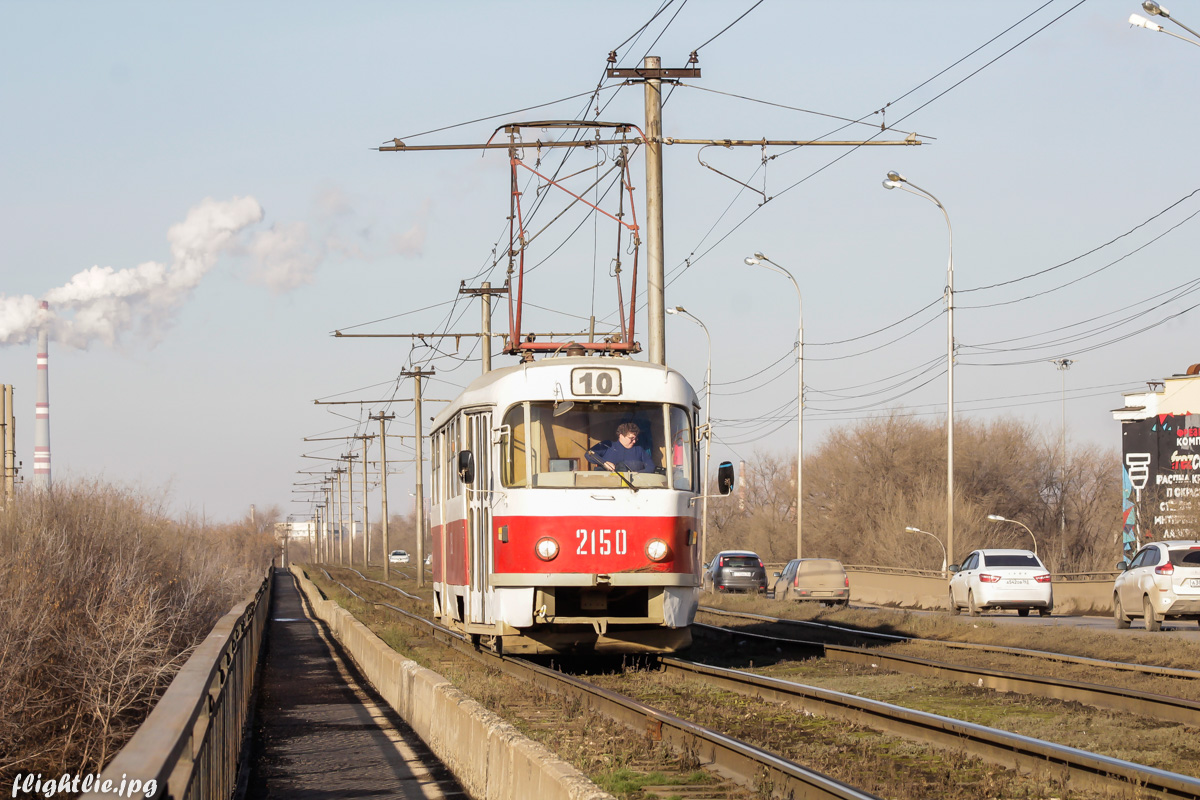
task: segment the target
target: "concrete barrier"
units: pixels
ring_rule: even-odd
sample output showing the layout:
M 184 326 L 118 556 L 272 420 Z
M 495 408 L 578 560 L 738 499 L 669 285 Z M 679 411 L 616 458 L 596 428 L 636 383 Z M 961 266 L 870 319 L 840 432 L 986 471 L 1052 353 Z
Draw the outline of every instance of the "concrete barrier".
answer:
M 948 609 L 948 580 L 935 572 L 879 568 L 863 566 L 847 566 L 846 570 L 850 577 L 851 601 L 889 607 L 927 609 Z M 1113 578 L 1090 580 L 1065 580 L 1056 578 L 1053 583 L 1054 613 L 1070 615 L 1111 615 L 1112 609 Z
M 299 567 L 290 568 L 316 616 L 325 622 L 371 684 L 455 775 L 472 798 L 482 800 L 616 800 L 601 790 L 578 770 L 457 689 L 445 678 L 400 655 L 337 603 L 324 598 Z

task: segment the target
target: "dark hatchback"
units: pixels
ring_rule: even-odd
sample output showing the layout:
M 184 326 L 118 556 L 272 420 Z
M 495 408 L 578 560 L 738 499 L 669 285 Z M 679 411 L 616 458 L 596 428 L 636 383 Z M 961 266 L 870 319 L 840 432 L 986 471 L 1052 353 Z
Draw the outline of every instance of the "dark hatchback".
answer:
M 751 551 L 722 551 L 715 556 L 705 569 L 702 581 L 705 590 L 722 592 L 733 591 L 752 591 L 765 593 L 767 585 L 767 575 L 763 563 L 757 554 Z

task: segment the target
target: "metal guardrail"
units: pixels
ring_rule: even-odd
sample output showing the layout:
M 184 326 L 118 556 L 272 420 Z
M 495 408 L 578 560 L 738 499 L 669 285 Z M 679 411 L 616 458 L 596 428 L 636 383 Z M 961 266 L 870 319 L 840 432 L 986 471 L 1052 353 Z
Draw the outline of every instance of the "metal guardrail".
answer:
M 210 800 L 230 798 L 236 785 L 244 730 L 249 714 L 257 667 L 271 604 L 272 568 L 256 592 L 223 616 L 178 672 L 143 724 L 100 775 L 98 785 L 110 780 L 112 787 L 128 784 L 131 797 L 134 780 L 146 787 L 154 780 L 156 798 Z M 112 794 L 95 790 L 81 795 L 82 800 L 111 800 Z
M 867 565 L 845 565 L 845 569 L 849 572 L 858 572 L 882 574 L 905 575 L 940 578 L 946 575 L 939 570 Z M 1061 573 L 1051 573 L 1054 582 L 1112 581 L 1121 573 L 1114 571 L 1095 571 L 1093 572 Z

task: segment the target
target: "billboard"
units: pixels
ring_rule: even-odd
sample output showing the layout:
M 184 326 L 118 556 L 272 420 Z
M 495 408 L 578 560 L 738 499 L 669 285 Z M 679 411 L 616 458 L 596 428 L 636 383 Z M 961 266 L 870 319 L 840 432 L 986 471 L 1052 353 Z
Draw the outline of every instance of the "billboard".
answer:
M 1122 425 L 1123 546 L 1127 554 L 1149 539 L 1200 538 L 1200 414 L 1160 414 L 1145 419 L 1125 421 Z

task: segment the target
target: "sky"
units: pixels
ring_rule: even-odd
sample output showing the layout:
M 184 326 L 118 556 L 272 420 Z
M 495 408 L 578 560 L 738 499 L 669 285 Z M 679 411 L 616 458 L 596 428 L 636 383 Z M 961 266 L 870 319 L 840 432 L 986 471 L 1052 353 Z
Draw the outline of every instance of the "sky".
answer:
M 37 325 L 49 326 L 52 461 L 56 481 L 100 479 L 146 491 L 173 512 L 224 521 L 272 504 L 305 518 L 312 504 L 292 486 L 331 466 L 346 444 L 312 439 L 378 432 L 367 414 L 394 413 L 389 435 L 412 435 L 412 403 L 323 406 L 312 401 L 411 398 L 406 368 L 434 369 L 425 396 L 449 400 L 480 371 L 472 341 L 333 337 L 345 333 L 477 332 L 479 301 L 458 296 L 459 283 L 504 282 L 510 176 L 503 152 L 378 152 L 380 144 L 397 137 L 409 144 L 480 143 L 506 122 L 580 118 L 643 124 L 643 88 L 602 79 L 609 51 L 630 67 L 650 53 L 679 68 L 697 48 L 702 76 L 665 89 L 664 135 L 678 138 L 900 140 L 916 132 L 922 146 L 726 148 L 671 145 L 664 155 L 667 306 L 685 306 L 712 334 L 714 459 L 795 454 L 797 298 L 786 277 L 742 260 L 757 251 L 793 273 L 803 297 L 806 453 L 833 431 L 894 412 L 936 421 L 945 414 L 947 220 L 930 200 L 881 186 L 890 169 L 942 201 L 954 233 L 956 420 L 1016 416 L 1057 440 L 1064 411 L 1071 444 L 1119 448 L 1121 396 L 1198 363 L 1195 258 L 1200 175 L 1190 167 L 1200 52 L 1180 40 L 1128 25 L 1134 1 L 842 2 L 683 0 L 649 2 L 31 3 L 0 4 L 0 95 L 7 123 L 0 127 L 0 382 L 15 385 L 19 458 L 31 479 Z M 615 231 L 573 207 L 530 246 L 525 330 L 582 331 L 589 316 L 613 325 Z M 677 315 L 666 319 L 666 360 L 700 388 L 708 355 L 702 330 Z M 611 151 L 542 152 L 526 147 L 525 164 L 572 176 L 577 192 L 610 166 Z M 389 439 L 391 511 L 412 510 L 411 440 Z M 645 164 L 639 151 L 630 162 L 637 215 L 644 220 Z M 550 224 L 560 193 L 548 190 L 530 230 Z M 1177 1 L 1168 8 L 1187 26 L 1200 25 L 1200 8 Z M 539 196 L 537 182 L 524 184 L 530 210 Z M 561 135 L 531 128 L 526 142 Z M 1065 377 L 1051 361 L 1072 359 Z

